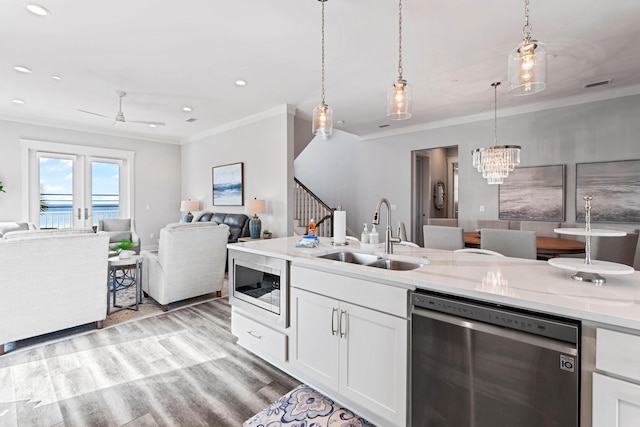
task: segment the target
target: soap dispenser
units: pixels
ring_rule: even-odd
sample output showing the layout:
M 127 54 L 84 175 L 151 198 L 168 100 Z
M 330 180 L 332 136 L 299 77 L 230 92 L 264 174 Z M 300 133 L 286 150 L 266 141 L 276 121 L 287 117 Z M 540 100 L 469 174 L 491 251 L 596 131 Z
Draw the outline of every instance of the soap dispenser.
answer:
M 370 239 L 369 236 L 369 232 L 367 227 L 367 223 L 364 223 L 364 228 L 361 234 L 361 243 L 368 244 Z
M 372 227 L 371 233 L 369 235 L 369 243 L 372 244 L 379 244 L 379 234 L 376 229 L 374 224 Z

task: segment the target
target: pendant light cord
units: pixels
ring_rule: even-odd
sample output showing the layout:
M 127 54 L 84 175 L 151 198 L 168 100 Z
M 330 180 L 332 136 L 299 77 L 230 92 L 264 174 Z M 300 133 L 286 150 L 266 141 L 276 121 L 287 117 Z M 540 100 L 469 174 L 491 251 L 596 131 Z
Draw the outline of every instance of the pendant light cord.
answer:
M 321 69 L 321 104 L 325 106 L 325 4 L 326 0 L 320 0 L 322 4 L 322 14 L 321 37 L 321 41 L 322 45 L 321 54 L 321 64 L 322 62 Z
M 403 73 L 402 62 L 402 0 L 399 0 L 399 27 L 398 25 L 399 31 L 398 39 L 399 43 L 399 50 L 398 48 L 399 53 L 398 66 L 399 80 L 402 80 Z
M 529 22 L 529 0 L 525 0 L 525 25 L 524 25 L 522 30 L 525 42 L 529 42 L 531 38 L 531 32 L 532 28 Z
M 498 145 L 497 144 L 497 86 L 500 85 L 500 82 L 495 82 L 491 84 L 494 88 L 494 146 Z

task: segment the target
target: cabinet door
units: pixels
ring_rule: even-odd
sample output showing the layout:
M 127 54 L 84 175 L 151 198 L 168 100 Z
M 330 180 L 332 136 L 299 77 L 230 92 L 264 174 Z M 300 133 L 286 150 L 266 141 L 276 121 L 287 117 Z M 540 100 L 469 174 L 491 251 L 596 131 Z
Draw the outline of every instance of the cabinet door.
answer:
M 346 332 L 346 336 L 340 339 L 340 390 L 341 394 L 382 416 L 395 425 L 405 425 L 407 398 L 407 349 L 408 321 L 403 319 L 347 303 L 341 302 L 341 310 L 346 312 L 342 319 L 341 330 Z
M 312 383 L 320 383 L 334 390 L 338 390 L 338 347 L 340 342 L 338 338 L 339 302 L 329 298 L 294 288 L 291 288 L 291 325 L 292 329 L 290 355 L 290 363 L 298 370 L 309 377 Z
M 640 386 L 632 383 L 612 378 L 594 372 L 593 377 L 593 414 L 592 427 L 637 427 L 640 419 Z

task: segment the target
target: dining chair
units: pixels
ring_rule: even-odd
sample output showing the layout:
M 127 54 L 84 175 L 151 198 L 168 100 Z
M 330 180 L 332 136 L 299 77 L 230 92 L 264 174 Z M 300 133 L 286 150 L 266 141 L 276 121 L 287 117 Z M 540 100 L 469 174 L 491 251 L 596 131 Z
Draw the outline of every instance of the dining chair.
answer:
M 560 228 L 561 222 L 537 221 L 522 221 L 520 224 L 520 230 L 527 231 L 536 231 L 536 236 L 551 237 L 559 237 L 559 235 L 553 231 L 555 230 L 553 229 Z
M 458 227 L 458 219 L 454 218 L 428 218 L 427 223 L 429 225 L 447 226 L 452 227 Z
M 477 228 L 480 229 L 488 228 L 495 229 L 509 229 L 510 227 L 510 221 L 504 220 L 477 220 Z
M 455 227 L 431 225 L 424 225 L 423 227 L 424 247 L 426 248 L 450 250 L 454 250 L 464 248 L 464 231 L 462 227 Z
M 509 257 L 513 257 L 531 259 L 537 259 L 536 233 L 532 231 L 512 230 L 483 228 L 481 231 L 481 249 L 485 249 L 497 252 Z
M 592 237 L 591 244 L 591 259 L 596 260 L 614 262 L 627 265 L 633 267 L 638 243 L 639 236 L 637 232 L 628 232 L 626 236 L 620 237 Z

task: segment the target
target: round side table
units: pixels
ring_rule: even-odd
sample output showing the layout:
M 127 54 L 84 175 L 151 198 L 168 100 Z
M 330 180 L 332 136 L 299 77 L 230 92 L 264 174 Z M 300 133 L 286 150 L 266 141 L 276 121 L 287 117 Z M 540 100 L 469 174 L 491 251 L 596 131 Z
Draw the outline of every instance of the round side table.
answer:
M 107 299 L 107 314 L 124 309 L 128 309 L 138 311 L 139 305 L 142 301 L 142 271 L 141 267 L 143 258 L 139 255 L 134 255 L 122 259 L 118 256 L 108 258 L 108 276 Z M 135 303 L 125 306 L 116 304 L 116 293 L 131 286 L 135 286 Z M 120 310 L 111 310 L 110 295 L 112 296 L 112 304 L 114 308 L 118 308 Z

